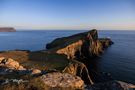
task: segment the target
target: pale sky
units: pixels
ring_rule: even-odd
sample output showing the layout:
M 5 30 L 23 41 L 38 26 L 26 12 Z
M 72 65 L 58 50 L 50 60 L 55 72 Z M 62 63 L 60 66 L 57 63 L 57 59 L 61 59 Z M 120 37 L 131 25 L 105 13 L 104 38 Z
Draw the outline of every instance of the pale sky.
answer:
M 86 29 L 90 29 L 94 28 L 104 30 L 135 30 L 135 0 L 0 0 L 0 26 L 3 27 L 7 26 L 14 27 L 17 29 L 47 29 L 45 30 L 52 29 L 68 29 L 66 30 L 72 29 L 76 30 L 77 29 L 82 29 L 80 30 Z

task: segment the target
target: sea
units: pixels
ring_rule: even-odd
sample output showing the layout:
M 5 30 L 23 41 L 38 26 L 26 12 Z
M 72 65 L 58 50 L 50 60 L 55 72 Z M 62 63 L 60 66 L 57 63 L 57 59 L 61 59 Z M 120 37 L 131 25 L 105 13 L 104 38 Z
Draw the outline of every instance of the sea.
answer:
M 95 67 L 98 71 L 110 73 L 114 79 L 115 78 L 117 80 L 121 80 L 126 82 L 135 84 L 135 32 L 133 29 L 132 31 L 128 30 L 99 30 L 98 33 L 99 38 L 107 37 L 111 38 L 114 43 L 114 44 L 105 50 L 101 57 L 96 59 L 95 62 L 96 63 Z M 82 32 L 88 31 L 86 30 L 18 30 L 15 32 L 0 32 L 0 51 L 11 50 L 29 50 L 34 51 L 46 49 L 46 44 L 52 41 L 57 38 L 68 36 Z

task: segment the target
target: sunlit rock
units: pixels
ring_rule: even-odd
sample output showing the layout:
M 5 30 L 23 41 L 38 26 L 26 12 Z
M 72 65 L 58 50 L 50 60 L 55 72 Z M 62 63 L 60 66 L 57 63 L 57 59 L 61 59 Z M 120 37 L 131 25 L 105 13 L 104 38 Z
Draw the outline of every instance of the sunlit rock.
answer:
M 32 69 L 32 73 L 30 74 L 34 75 L 41 74 L 41 70 L 37 69 Z
M 68 60 L 69 59 L 73 59 L 78 58 L 78 59 L 86 57 L 84 58 L 90 58 L 95 56 L 99 56 L 103 51 L 103 49 L 109 47 L 112 43 L 111 39 L 104 38 L 100 39 L 98 37 L 97 30 L 93 29 L 95 30 L 93 30 L 86 32 L 73 35 L 68 37 L 58 38 L 53 41 L 52 42 L 47 44 L 46 47 L 49 50 L 55 52 L 59 54 L 63 54 L 67 55 Z
M 56 87 L 67 88 L 82 89 L 84 84 L 83 80 L 79 77 L 77 76 L 66 73 L 63 73 L 55 72 L 53 73 L 49 73 L 40 77 L 40 80 L 46 85 L 50 87 Z
M 10 69 L 21 70 L 27 70 L 22 66 L 16 61 L 10 58 L 6 58 L 2 57 L 0 59 L 0 66 L 3 67 Z

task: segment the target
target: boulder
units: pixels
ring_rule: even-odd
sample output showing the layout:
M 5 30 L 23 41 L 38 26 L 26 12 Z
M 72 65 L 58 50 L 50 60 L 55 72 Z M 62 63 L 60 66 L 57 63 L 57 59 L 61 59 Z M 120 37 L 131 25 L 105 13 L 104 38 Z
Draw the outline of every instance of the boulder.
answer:
M 0 74 L 6 74 L 4 75 L 12 73 L 18 73 L 20 75 L 26 75 L 24 74 L 31 75 L 38 75 L 42 73 L 41 70 L 33 68 L 27 69 L 25 68 L 16 61 L 10 58 L 1 57 L 0 60 L 0 68 L 1 66 L 0 70 Z
M 30 74 L 35 75 L 41 74 L 41 70 L 37 69 L 32 69 L 32 73 Z
M 40 77 L 41 82 L 42 80 L 42 84 L 44 84 L 46 86 L 48 86 L 52 88 L 67 88 L 82 89 L 84 87 L 84 83 L 82 79 L 80 77 L 73 75 L 72 75 L 68 73 L 52 72 L 54 73 L 49 73 Z
M 4 67 L 9 69 L 22 70 L 27 70 L 16 61 L 10 58 L 1 57 L 0 60 L 0 67 Z

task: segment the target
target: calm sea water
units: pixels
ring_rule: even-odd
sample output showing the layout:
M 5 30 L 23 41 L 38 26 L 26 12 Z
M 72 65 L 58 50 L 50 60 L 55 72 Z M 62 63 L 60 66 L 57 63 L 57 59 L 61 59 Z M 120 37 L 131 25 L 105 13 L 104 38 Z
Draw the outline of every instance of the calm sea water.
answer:
M 112 41 L 113 39 L 114 44 L 106 50 L 105 51 L 103 55 L 95 61 L 96 63 L 96 68 L 98 71 L 107 72 L 111 73 L 113 77 L 119 80 L 120 80 L 133 83 L 134 85 L 135 83 L 135 31 L 99 31 L 99 37 L 111 37 Z M 45 49 L 45 45 L 49 42 L 50 42 L 56 38 L 61 37 L 67 36 L 81 32 L 84 32 L 84 30 L 76 30 L 72 31 L 68 30 L 51 31 L 47 30 L 49 31 L 26 31 L 8 32 L 1 32 L 0 35 L 0 51 L 5 50 L 12 50 L 17 49 L 28 50 L 32 50 L 32 51 Z

